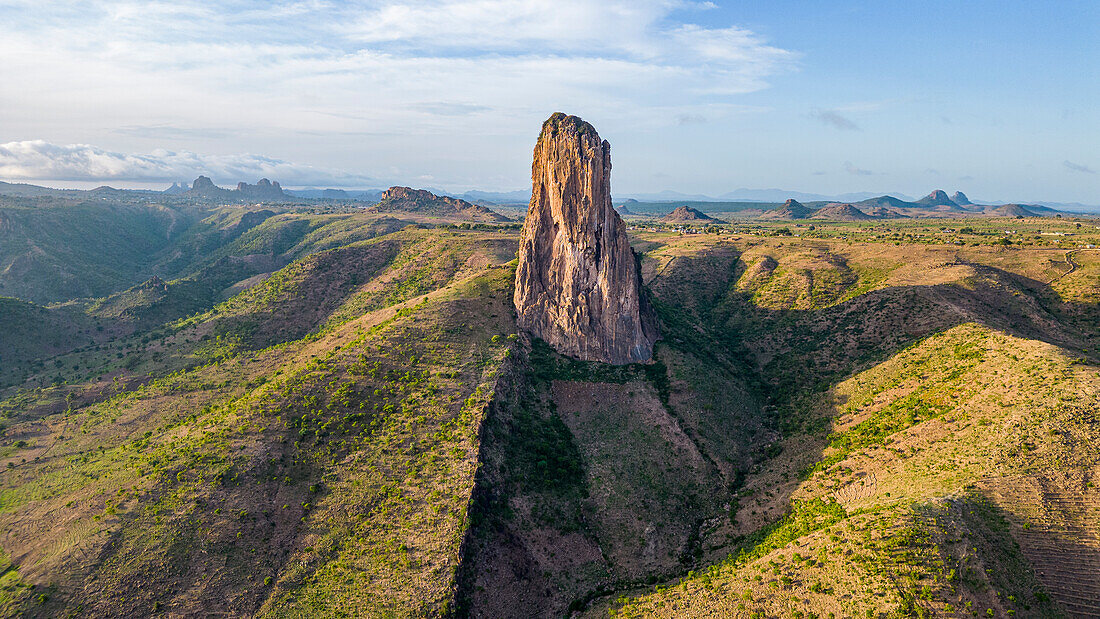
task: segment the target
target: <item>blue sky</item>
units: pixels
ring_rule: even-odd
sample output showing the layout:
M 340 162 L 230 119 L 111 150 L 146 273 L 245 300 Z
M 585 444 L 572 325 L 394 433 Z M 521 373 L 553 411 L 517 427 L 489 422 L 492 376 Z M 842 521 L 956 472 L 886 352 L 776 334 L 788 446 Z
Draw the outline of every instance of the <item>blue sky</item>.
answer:
M 936 187 L 986 200 L 1100 202 L 1100 2 L 741 2 L 526 0 L 223 2 L 173 2 L 0 0 L 0 179 L 24 182 L 158 186 L 205 172 L 224 184 L 266 176 L 289 185 L 376 187 L 397 183 L 450 189 L 518 190 L 528 185 L 531 149 L 542 119 L 558 109 L 589 119 L 613 146 L 613 188 L 616 194 L 670 190 L 716 195 L 746 186 L 831 194 L 860 191 L 924 194 Z

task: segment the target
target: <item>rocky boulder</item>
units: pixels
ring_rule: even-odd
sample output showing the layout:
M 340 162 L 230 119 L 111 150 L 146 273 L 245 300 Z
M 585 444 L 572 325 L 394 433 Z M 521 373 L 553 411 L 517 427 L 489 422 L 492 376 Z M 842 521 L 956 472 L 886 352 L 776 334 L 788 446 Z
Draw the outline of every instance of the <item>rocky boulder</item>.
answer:
M 532 167 L 532 195 L 521 236 L 514 297 L 519 326 L 542 338 L 563 354 L 582 359 L 621 364 L 650 360 L 657 335 L 655 315 L 642 292 L 639 263 L 628 241 L 625 224 L 612 206 L 610 187 L 610 146 L 587 121 L 557 112 L 544 123 L 534 151 Z

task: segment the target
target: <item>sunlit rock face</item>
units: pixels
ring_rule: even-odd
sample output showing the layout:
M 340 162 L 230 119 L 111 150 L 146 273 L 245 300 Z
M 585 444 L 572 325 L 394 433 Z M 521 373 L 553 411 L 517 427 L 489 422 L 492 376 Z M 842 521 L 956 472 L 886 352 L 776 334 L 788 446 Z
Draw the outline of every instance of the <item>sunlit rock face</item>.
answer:
M 610 188 L 610 145 L 601 139 L 593 127 L 578 117 L 556 113 L 544 123 L 534 151 L 532 170 L 532 195 L 521 237 L 514 300 L 520 326 L 543 339 L 560 352 L 576 358 L 618 364 L 649 361 L 657 335 L 655 315 L 642 294 L 638 263 L 627 239 L 625 223 L 612 207 Z

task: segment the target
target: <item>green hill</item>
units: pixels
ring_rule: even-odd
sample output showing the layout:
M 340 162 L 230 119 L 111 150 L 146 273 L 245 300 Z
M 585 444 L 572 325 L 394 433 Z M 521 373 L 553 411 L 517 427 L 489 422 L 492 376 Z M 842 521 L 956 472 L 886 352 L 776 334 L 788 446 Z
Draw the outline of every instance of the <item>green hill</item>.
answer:
M 135 268 L 103 278 L 99 298 L 49 306 L 1 299 L 0 368 L 0 606 L 5 616 L 188 616 L 216 610 L 237 616 L 682 616 L 973 616 L 1057 616 L 1097 612 L 1097 427 L 1100 255 L 1084 247 L 1098 236 L 1067 221 L 1040 224 L 1069 240 L 1002 243 L 992 232 L 1017 220 L 967 220 L 965 233 L 911 227 L 885 231 L 881 222 L 816 222 L 801 238 L 757 226 L 697 235 L 641 231 L 633 240 L 662 333 L 653 363 L 617 367 L 567 359 L 515 329 L 512 293 L 518 233 L 514 226 L 436 226 L 360 211 L 216 208 L 195 213 L 179 235 L 131 255 Z M 105 268 L 117 253 L 82 254 L 88 269 Z M 27 281 L 28 298 L 61 294 Z M 36 238 L 71 238 L 71 229 Z
M 148 272 L 152 256 L 170 246 L 173 240 L 199 218 L 200 213 L 192 209 L 167 207 L 153 204 L 136 205 L 111 202 L 74 201 L 52 198 L 14 198 L 0 196 L 0 293 L 40 303 L 104 295 L 142 280 Z

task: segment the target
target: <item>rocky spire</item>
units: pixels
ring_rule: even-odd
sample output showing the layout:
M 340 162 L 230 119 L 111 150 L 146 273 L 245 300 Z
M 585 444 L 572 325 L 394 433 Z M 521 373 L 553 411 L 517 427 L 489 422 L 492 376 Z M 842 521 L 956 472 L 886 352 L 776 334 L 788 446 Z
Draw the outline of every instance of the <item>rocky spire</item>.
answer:
M 555 112 L 544 124 L 534 151 L 532 170 L 532 196 L 521 236 L 514 299 L 519 326 L 540 337 L 564 354 L 583 359 L 619 364 L 650 360 L 657 335 L 655 315 L 642 294 L 638 263 L 628 241 L 624 222 L 612 207 L 610 188 L 610 144 L 601 140 L 594 127 L 577 117 Z

